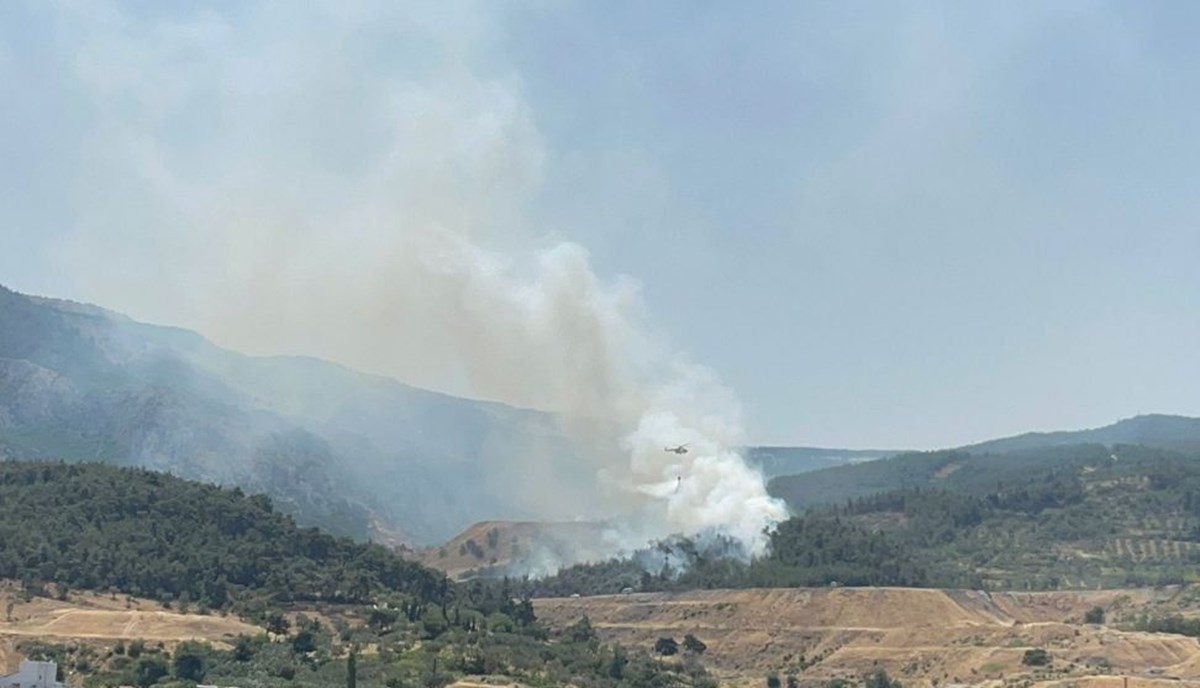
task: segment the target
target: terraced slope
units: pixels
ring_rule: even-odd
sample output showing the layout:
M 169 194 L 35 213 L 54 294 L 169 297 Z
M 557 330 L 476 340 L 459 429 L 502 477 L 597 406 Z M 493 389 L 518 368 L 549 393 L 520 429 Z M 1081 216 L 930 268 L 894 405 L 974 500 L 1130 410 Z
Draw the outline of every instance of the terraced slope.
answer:
M 1190 591 L 1180 589 L 1034 593 L 984 593 L 975 591 L 889 588 L 825 588 L 821 589 L 767 589 L 701 591 L 672 594 L 638 594 L 535 601 L 538 616 L 554 626 L 567 625 L 586 614 L 604 639 L 649 646 L 659 637 L 693 634 L 709 645 L 703 661 L 727 681 L 759 684 L 768 673 L 793 674 L 810 685 L 838 677 L 855 677 L 881 667 L 908 685 L 991 684 L 1029 680 L 1038 683 L 1084 679 L 1094 682 L 1105 676 L 1129 676 L 1148 683 L 1163 680 L 1200 682 L 1200 641 L 1189 637 L 1118 630 L 1122 622 L 1143 611 L 1198 613 Z M 1050 668 L 1034 669 L 1021 663 L 1026 649 L 1047 649 L 1053 660 Z M 1096 605 L 1107 609 L 1112 626 L 1084 624 L 1084 613 Z

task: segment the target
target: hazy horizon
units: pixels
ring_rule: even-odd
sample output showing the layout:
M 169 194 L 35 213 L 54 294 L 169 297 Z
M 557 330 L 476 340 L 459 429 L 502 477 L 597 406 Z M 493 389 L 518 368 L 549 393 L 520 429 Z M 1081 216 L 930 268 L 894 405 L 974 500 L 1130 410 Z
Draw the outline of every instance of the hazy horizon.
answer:
M 1012 3 L 992 9 L 940 3 L 870 5 L 766 3 L 753 12 L 732 5 L 677 3 L 391 5 L 371 2 L 315 7 L 222 3 L 159 6 L 15 3 L 0 7 L 0 145 L 0 283 L 19 291 L 92 303 L 148 322 L 192 328 L 221 345 L 252 354 L 306 354 L 448 393 L 532 406 L 626 404 L 623 392 L 578 399 L 573 386 L 524 385 L 516 373 L 529 366 L 533 380 L 556 380 L 580 350 L 617 367 L 601 374 L 584 364 L 561 379 L 636 379 L 639 391 L 677 373 L 741 397 L 727 413 L 751 445 L 937 449 L 1026 432 L 1093 428 L 1147 412 L 1198 416 L 1200 321 L 1191 309 L 1200 290 L 1196 138 L 1190 116 L 1200 98 L 1190 86 L 1200 52 L 1190 37 L 1200 6 L 1104 3 Z M 462 359 L 447 354 L 474 337 L 479 348 Z

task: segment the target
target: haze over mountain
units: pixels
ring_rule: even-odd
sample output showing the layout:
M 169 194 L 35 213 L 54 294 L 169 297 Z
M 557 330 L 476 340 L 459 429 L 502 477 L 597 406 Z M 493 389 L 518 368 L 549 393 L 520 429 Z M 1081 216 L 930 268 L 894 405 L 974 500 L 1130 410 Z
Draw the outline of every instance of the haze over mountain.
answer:
M 999 482 L 1012 479 L 1023 471 L 1055 467 L 1077 467 L 1083 462 L 1094 462 L 1097 455 L 1119 459 L 1122 445 L 1193 453 L 1200 445 L 1200 419 L 1181 416 L 1154 414 L 1125 419 L 1101 428 L 1043 433 L 1028 433 L 941 451 L 901 453 L 890 458 L 834 467 L 798 475 L 776 475 L 769 483 L 770 493 L 785 500 L 794 513 L 816 505 L 831 504 L 895 488 L 934 487 L 973 489 L 992 489 Z
M 760 470 L 766 478 L 804 473 L 828 468 L 887 458 L 903 453 L 903 450 L 844 449 L 813 447 L 757 446 L 746 448 L 746 460 Z
M 244 356 L 218 347 L 190 331 L 142 324 L 97 307 L 23 295 L 0 287 L 0 456 L 25 459 L 58 458 L 141 466 L 264 492 L 303 522 L 363 538 L 441 540 L 471 522 L 491 517 L 526 518 L 540 515 L 522 503 L 521 476 L 514 474 L 515 460 L 524 451 L 570 452 L 546 414 L 437 394 L 311 358 Z
M 564 432 L 562 417 L 432 392 L 314 358 L 248 356 L 219 347 L 192 331 L 141 323 L 96 306 L 22 294 L 0 287 L 0 458 L 88 460 L 145 467 L 265 493 L 301 522 L 356 537 L 411 544 L 442 542 L 472 523 L 489 519 L 561 521 L 608 518 L 607 539 L 588 543 L 587 556 L 604 556 L 659 534 L 721 524 L 689 517 L 689 499 L 702 507 L 724 471 L 736 468 L 748 486 L 762 483 L 732 452 L 710 455 L 708 470 L 691 459 L 698 451 L 673 459 L 670 484 L 629 485 L 632 479 L 583 460 L 578 439 Z M 644 504 L 660 503 L 666 512 L 639 511 L 653 522 L 649 533 L 619 508 L 631 502 L 626 494 L 605 512 L 605 479 L 618 481 Z M 642 453 L 662 453 L 653 428 L 640 428 Z M 611 466 L 626 459 L 619 454 L 599 457 Z M 739 510 L 740 517 L 758 524 L 756 513 Z M 674 474 L 689 475 L 685 491 Z
M 961 449 L 973 454 L 990 453 L 1001 453 L 1024 449 L 1091 443 L 1108 445 L 1121 444 L 1134 444 L 1167 449 L 1186 450 L 1200 448 L 1200 418 L 1162 414 L 1143 414 L 1098 428 L 1070 431 L 1034 432 L 967 445 Z
M 143 466 L 265 493 L 303 523 L 317 524 L 338 533 L 393 542 L 430 543 L 445 541 L 471 524 L 487 520 L 577 520 L 530 482 L 567 484 L 579 474 L 576 449 L 551 414 L 438 394 L 313 358 L 247 356 L 218 347 L 192 331 L 140 323 L 95 306 L 23 295 L 0 287 L 0 457 L 23 459 L 54 458 Z M 1200 448 L 1200 419 L 1152 414 L 1091 430 L 1027 434 L 984 442 L 947 452 L 905 453 L 895 450 L 850 450 L 795 447 L 749 447 L 746 462 L 771 479 L 771 491 L 796 510 L 895 487 L 989 481 L 997 470 L 1069 459 L 1088 445 L 1138 444 L 1169 449 Z M 562 475 L 546 476 L 542 469 L 555 467 Z

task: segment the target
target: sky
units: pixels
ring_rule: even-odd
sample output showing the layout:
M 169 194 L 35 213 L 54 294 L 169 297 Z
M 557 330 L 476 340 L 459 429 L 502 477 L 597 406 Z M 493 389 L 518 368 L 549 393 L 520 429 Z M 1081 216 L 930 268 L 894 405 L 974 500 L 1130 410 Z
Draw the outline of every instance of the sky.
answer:
M 561 241 L 586 249 L 587 269 L 612 293 L 635 292 L 640 325 L 719 376 L 740 397 L 751 443 L 933 449 L 1026 431 L 1094 427 L 1143 412 L 1200 415 L 1200 230 L 1200 139 L 1197 135 L 1200 6 L 1194 3 L 1016 2 L 539 2 L 90 3 L 0 2 L 0 282 L 17 290 L 94 302 L 144 320 L 195 328 L 220 343 L 249 353 L 309 353 L 454 393 L 480 393 L 430 356 L 452 332 L 427 330 L 414 308 L 422 287 L 396 274 L 406 252 L 427 250 L 407 237 L 437 226 L 515 272 Z

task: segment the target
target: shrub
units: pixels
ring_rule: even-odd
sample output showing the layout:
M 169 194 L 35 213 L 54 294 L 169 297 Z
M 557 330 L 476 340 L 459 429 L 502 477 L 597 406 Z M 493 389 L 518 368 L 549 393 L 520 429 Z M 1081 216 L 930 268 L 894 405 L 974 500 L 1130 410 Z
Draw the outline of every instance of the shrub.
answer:
M 1049 655 L 1045 649 L 1039 648 L 1035 648 L 1026 651 L 1023 656 L 1022 663 L 1028 666 L 1045 666 L 1049 664 L 1051 660 Z

